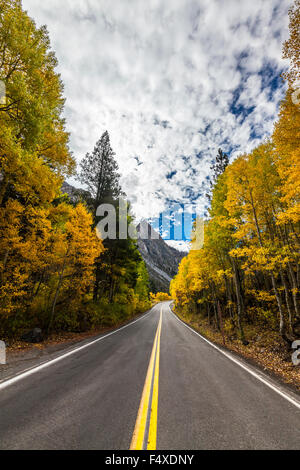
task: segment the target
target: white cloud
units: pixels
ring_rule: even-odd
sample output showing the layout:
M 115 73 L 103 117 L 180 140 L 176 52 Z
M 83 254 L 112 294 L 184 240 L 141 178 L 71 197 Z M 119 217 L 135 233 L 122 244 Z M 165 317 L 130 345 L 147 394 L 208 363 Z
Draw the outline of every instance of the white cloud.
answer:
M 122 175 L 122 183 L 138 217 L 156 216 L 168 198 L 189 202 L 186 193 L 187 186 L 197 194 L 200 212 L 207 201 L 201 195 L 203 182 L 209 173 L 210 162 L 220 146 L 226 151 L 232 149 L 232 157 L 251 150 L 261 139 L 270 134 L 284 86 L 271 90 L 270 85 L 262 80 L 264 69 L 276 76 L 286 64 L 281 58 L 281 44 L 288 34 L 288 16 L 289 0 L 175 0 L 169 1 L 151 0 L 147 2 L 116 0 L 109 2 L 102 0 L 50 0 L 43 2 L 36 0 L 23 0 L 23 5 L 39 25 L 47 23 L 52 44 L 59 61 L 59 71 L 65 84 L 67 126 L 71 133 L 71 147 L 78 162 L 90 150 L 105 130 L 109 131 Z M 165 175 L 176 172 L 170 180 Z M 236 111 L 231 107 L 235 103 Z M 138 157 L 141 166 L 134 157 Z

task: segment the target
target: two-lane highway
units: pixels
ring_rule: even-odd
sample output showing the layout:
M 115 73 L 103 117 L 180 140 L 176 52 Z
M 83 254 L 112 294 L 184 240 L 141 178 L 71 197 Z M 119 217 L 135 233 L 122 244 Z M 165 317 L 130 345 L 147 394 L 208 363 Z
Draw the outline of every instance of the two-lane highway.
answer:
M 170 310 L 169 303 L 165 302 L 156 306 L 147 314 L 129 325 L 60 357 L 59 359 L 25 373 L 14 380 L 0 383 L 0 449 L 194 449 L 300 449 L 300 402 L 290 392 L 275 384 L 230 354 L 225 354 L 206 341 L 180 321 Z

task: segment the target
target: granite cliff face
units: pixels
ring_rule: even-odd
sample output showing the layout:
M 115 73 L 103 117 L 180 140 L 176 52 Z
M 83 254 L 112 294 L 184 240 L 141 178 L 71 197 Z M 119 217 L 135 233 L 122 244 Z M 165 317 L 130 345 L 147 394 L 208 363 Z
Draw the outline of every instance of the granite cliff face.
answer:
M 160 291 L 165 292 L 169 292 L 169 288 L 170 282 L 175 275 L 177 274 L 178 266 L 182 259 L 187 253 L 179 251 L 168 245 L 157 233 L 156 235 L 157 239 L 146 239 L 140 238 L 138 241 L 138 247 L 147 267 L 151 284 L 151 290 L 154 292 Z M 149 231 L 150 233 L 150 227 L 148 224 Z
M 82 189 L 76 188 L 68 183 L 64 181 L 61 188 L 61 192 L 68 195 L 72 203 L 77 203 L 82 199 L 91 199 L 91 194 L 87 191 Z

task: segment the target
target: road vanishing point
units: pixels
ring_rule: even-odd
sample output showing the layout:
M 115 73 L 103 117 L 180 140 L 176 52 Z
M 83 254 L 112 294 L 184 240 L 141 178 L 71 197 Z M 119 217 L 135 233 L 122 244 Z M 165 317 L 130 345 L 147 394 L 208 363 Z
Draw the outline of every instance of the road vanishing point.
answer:
M 78 449 L 133 450 L 256 449 L 300 449 L 300 401 L 298 395 L 235 355 L 209 342 L 174 315 L 170 308 L 170 302 L 162 302 L 134 321 L 110 333 L 89 341 L 0 383 L 0 449 Z

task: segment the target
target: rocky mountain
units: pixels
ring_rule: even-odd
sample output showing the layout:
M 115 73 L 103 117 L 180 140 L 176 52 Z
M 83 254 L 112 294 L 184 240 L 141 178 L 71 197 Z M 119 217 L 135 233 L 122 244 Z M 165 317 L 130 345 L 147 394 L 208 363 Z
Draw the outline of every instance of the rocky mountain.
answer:
M 76 188 L 68 183 L 64 181 L 61 188 L 61 192 L 68 195 L 72 203 L 76 203 L 83 199 L 91 198 L 91 196 L 89 192 L 82 189 Z
M 187 253 L 179 251 L 168 245 L 147 223 L 148 229 L 148 234 L 152 231 L 155 235 L 155 239 L 148 237 L 148 239 L 142 238 L 138 238 L 138 247 L 142 257 L 146 264 L 149 274 L 152 292 L 169 292 L 169 288 L 170 282 L 175 275 L 177 274 L 178 266 L 182 259 Z M 138 227 L 138 233 L 139 231 L 139 225 Z

